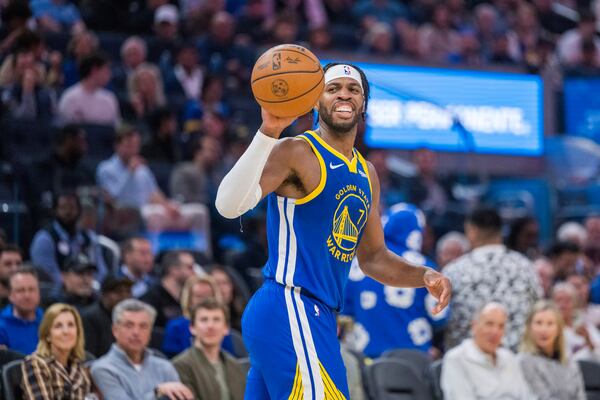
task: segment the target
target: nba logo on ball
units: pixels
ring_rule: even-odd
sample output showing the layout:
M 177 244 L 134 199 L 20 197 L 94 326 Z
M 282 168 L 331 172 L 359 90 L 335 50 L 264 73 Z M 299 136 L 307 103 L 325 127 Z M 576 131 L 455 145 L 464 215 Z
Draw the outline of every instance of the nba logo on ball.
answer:
M 351 71 L 349 66 L 345 65 L 344 67 L 343 65 L 343 70 L 345 75 L 351 75 Z

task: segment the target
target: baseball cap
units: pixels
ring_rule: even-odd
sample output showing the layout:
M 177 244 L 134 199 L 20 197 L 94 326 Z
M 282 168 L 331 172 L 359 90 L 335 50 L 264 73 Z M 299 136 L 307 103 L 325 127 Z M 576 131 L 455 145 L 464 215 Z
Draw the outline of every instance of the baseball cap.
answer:
M 114 291 L 122 286 L 126 286 L 131 287 L 135 283 L 130 279 L 124 276 L 109 275 L 102 281 L 101 288 L 101 293 L 105 293 Z
M 76 255 L 71 256 L 66 259 L 63 264 L 62 272 L 71 272 L 80 273 L 88 271 L 97 271 L 97 266 L 91 260 L 87 255 L 81 253 Z
M 167 22 L 173 24 L 177 24 L 179 19 L 179 15 L 177 7 L 171 4 L 166 4 L 157 8 L 154 15 L 154 23 L 157 24 L 164 22 Z

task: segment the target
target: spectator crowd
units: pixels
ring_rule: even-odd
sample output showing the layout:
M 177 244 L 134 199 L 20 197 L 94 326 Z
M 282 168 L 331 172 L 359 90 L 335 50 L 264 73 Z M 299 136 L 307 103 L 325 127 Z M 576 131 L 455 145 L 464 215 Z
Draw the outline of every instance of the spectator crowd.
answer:
M 436 1 L 422 0 L 210 0 L 0 0 L 0 199 L 20 201 L 14 218 L 0 220 L 0 366 L 18 368 L 20 380 L 11 387 L 18 398 L 53 399 L 88 399 L 95 394 L 106 399 L 243 399 L 248 356 L 241 338 L 241 319 L 247 300 L 263 281 L 260 271 L 267 258 L 266 219 L 262 205 L 235 221 L 222 219 L 213 204 L 220 181 L 247 147 L 261 115 L 248 90 L 253 61 L 270 45 L 298 42 L 323 55 L 332 50 L 365 59 L 398 59 L 420 64 L 486 68 L 490 66 L 549 75 L 559 91 L 561 76 L 600 76 L 599 1 L 549 0 Z M 350 271 L 344 308 L 339 316 L 339 337 L 352 399 L 364 400 L 375 393 L 365 372 L 369 360 L 387 357 L 393 349 L 409 349 L 442 366 L 439 381 L 444 398 L 586 399 L 581 362 L 600 363 L 600 216 L 591 213 L 582 220 L 554 221 L 553 240 L 541 242 L 539 222 L 532 216 L 503 218 L 495 209 L 465 201 L 453 189 L 457 177 L 442 174 L 435 153 L 424 148 L 411 153 L 416 173 L 410 179 L 391 172 L 388 152 L 359 145 L 379 174 L 385 239 L 388 248 L 411 262 L 439 269 L 451 279 L 454 290 L 451 306 L 440 315 L 431 313 L 436 301 L 423 289 L 389 288 L 364 275 L 355 261 Z M 295 135 L 313 126 L 310 115 L 301 117 L 285 133 Z

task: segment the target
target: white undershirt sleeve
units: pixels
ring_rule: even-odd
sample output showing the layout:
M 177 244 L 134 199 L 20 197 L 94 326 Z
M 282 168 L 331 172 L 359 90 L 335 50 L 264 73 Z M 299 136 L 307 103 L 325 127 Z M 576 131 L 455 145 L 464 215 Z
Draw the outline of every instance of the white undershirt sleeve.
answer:
M 236 218 L 257 205 L 262 196 L 262 192 L 259 182 L 268 158 L 278 139 L 269 137 L 258 131 L 248 148 L 229 172 L 222 181 L 218 189 L 215 205 L 218 211 L 223 217 L 231 219 Z

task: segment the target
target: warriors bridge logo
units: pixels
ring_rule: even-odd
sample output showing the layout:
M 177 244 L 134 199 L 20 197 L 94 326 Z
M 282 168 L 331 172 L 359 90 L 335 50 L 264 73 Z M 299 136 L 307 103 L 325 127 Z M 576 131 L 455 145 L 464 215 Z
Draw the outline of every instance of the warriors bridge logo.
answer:
M 347 185 L 336 193 L 335 197 L 339 202 L 333 217 L 332 232 L 327 241 L 327 246 L 331 255 L 338 260 L 344 262 L 350 262 L 354 257 L 360 234 L 365 225 L 370 207 L 370 203 L 368 195 L 359 187 L 355 185 Z

